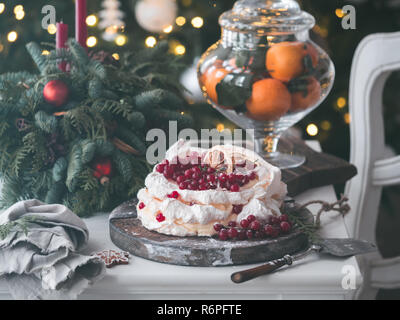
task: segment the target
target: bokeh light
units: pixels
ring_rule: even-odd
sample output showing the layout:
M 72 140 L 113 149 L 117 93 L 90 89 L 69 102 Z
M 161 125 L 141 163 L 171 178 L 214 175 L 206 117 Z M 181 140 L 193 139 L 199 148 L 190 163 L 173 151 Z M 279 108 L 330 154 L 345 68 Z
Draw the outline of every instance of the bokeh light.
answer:
M 182 26 L 186 24 L 186 18 L 182 16 L 180 16 L 176 18 L 176 23 L 178 26 Z
M 225 128 L 224 124 L 222 123 L 218 123 L 216 127 L 217 131 L 222 132 Z
M 186 53 L 186 49 L 184 45 L 180 44 L 176 46 L 174 50 L 174 53 L 177 55 L 184 55 Z
M 157 44 L 157 40 L 154 36 L 150 36 L 146 38 L 145 43 L 146 46 L 151 48 L 153 47 Z
M 124 35 L 118 35 L 115 40 L 115 43 L 119 46 L 124 46 L 127 42 L 127 37 Z
M 87 38 L 87 43 L 86 43 L 88 47 L 92 47 L 96 46 L 97 42 L 97 38 L 95 36 L 91 36 Z
M 10 42 L 14 42 L 16 41 L 18 37 L 18 33 L 16 31 L 13 31 L 9 32 L 7 36 L 7 40 Z
M 342 97 L 341 97 L 337 99 L 337 107 L 340 109 L 344 108 L 347 104 L 347 102 L 346 98 Z
M 351 117 L 349 113 L 345 113 L 347 114 L 344 114 L 344 120 L 346 124 L 350 124 L 351 120 Z
M 203 18 L 200 17 L 196 17 L 192 19 L 191 22 L 194 28 L 200 28 L 204 25 L 204 21 Z
M 48 27 L 47 32 L 48 30 L 48 33 L 52 35 L 56 33 L 57 32 L 57 28 L 56 25 L 52 24 L 51 23 Z
M 313 136 L 314 136 L 318 135 L 319 131 L 318 126 L 312 123 L 307 126 L 306 130 L 308 134 L 308 135 Z
M 94 15 L 89 15 L 86 19 L 86 24 L 91 27 L 95 26 L 97 24 L 98 20 L 96 16 Z

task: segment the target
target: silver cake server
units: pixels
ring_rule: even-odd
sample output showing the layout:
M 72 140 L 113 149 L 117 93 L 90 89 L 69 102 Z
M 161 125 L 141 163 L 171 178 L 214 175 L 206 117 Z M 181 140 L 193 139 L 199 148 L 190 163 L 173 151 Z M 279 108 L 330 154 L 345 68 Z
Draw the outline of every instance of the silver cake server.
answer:
M 346 258 L 357 255 L 373 252 L 377 250 L 376 246 L 366 241 L 351 239 L 323 239 L 310 246 L 307 250 L 294 255 L 286 255 L 279 259 L 273 260 L 261 266 L 254 268 L 234 273 L 231 276 L 231 280 L 235 283 L 242 283 L 260 276 L 271 273 L 287 265 L 290 266 L 296 261 L 300 260 L 314 253 L 325 254 L 338 257 Z

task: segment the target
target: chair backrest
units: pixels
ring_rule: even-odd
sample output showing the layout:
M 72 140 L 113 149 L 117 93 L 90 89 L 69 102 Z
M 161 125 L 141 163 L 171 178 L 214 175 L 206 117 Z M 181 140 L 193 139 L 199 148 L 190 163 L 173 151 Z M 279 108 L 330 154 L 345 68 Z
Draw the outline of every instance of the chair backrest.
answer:
M 349 95 L 351 144 L 351 156 L 350 160 L 358 169 L 358 175 L 347 184 L 345 193 L 349 197 L 350 205 L 352 209 L 351 214 L 347 215 L 345 219 L 349 235 L 355 238 L 368 240 L 375 243 L 375 231 L 379 205 L 381 197 L 382 187 L 400 183 L 400 156 L 384 159 L 385 145 L 382 99 L 384 86 L 387 79 L 392 72 L 400 69 L 400 32 L 395 33 L 377 34 L 366 37 L 359 45 L 354 56 L 351 74 Z

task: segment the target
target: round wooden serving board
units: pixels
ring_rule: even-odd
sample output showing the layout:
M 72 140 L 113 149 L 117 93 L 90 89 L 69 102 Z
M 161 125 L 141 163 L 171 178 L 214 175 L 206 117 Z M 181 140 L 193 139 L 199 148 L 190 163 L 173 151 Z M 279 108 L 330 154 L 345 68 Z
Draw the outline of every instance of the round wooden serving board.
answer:
M 136 215 L 136 201 L 132 200 L 122 204 L 111 213 L 110 220 L 110 236 L 113 243 L 121 249 L 127 251 L 136 256 L 158 262 L 184 266 L 199 266 L 203 267 L 237 265 L 249 264 L 268 261 L 274 259 L 280 258 L 286 254 L 293 254 L 307 248 L 308 244 L 308 236 L 294 229 L 290 234 L 282 236 L 276 239 L 270 239 L 243 241 L 222 241 L 208 237 L 180 237 L 164 235 L 145 229 Z M 296 212 L 308 223 L 313 223 L 313 215 L 306 209 Z

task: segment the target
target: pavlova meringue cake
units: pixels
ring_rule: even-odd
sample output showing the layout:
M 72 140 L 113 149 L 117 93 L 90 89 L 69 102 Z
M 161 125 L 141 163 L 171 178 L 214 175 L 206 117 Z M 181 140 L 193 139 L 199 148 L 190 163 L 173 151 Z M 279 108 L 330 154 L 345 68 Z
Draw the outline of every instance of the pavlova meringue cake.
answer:
M 253 215 L 259 222 L 265 220 L 272 216 L 279 216 L 282 202 L 287 193 L 286 185 L 281 180 L 281 170 L 268 163 L 255 153 L 247 149 L 231 145 L 216 146 L 210 149 L 192 148 L 188 142 L 180 140 L 167 151 L 165 160 L 154 168 L 153 172 L 148 175 L 145 181 L 145 187 L 139 191 L 137 196 L 138 200 L 137 210 L 138 216 L 145 228 L 168 235 L 183 236 L 212 236 L 216 234 L 215 223 L 226 225 L 233 221 L 238 222 Z

